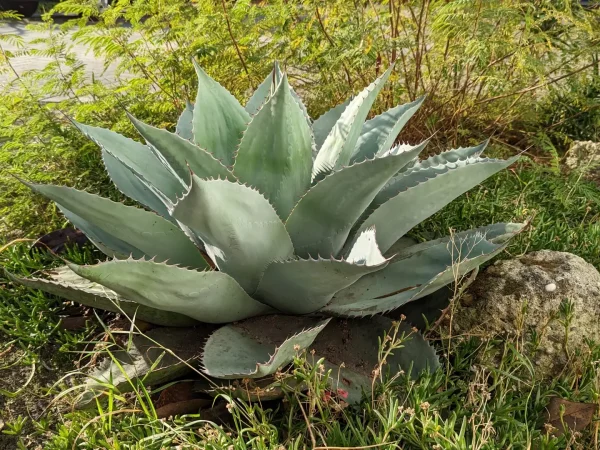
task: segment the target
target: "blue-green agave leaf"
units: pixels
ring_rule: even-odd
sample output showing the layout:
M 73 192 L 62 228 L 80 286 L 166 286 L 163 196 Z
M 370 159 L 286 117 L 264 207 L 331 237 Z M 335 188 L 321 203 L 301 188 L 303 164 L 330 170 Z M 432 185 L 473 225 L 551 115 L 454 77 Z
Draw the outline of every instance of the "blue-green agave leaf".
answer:
M 325 140 L 340 117 L 354 97 L 350 97 L 343 103 L 329 110 L 313 122 L 312 127 L 317 151 L 321 148 Z
M 186 107 L 181 114 L 176 125 L 176 134 L 189 141 L 193 140 L 193 128 L 192 124 L 193 116 L 194 105 L 190 102 L 186 100 Z
M 198 90 L 193 113 L 193 140 L 200 147 L 205 149 L 211 153 L 224 164 L 228 166 L 232 165 L 234 154 L 247 124 L 250 120 L 250 116 L 239 103 L 236 98 L 217 82 L 207 75 L 197 63 L 193 61 L 198 78 Z
M 367 160 L 332 173 L 312 187 L 300 200 L 286 221 L 286 227 L 294 244 L 297 255 L 304 258 L 311 256 L 315 257 L 319 255 L 325 257 L 336 256 L 342 248 L 354 224 L 389 179 L 405 164 L 412 160 L 424 148 L 423 144 L 403 153 Z
M 249 187 L 224 180 L 202 180 L 194 175 L 188 193 L 175 205 L 172 215 L 188 227 L 203 240 L 207 252 L 220 270 L 230 275 L 249 293 L 253 293 L 256 289 L 264 271 L 270 262 L 289 259 L 293 254 L 293 247 L 289 236 L 281 220 L 269 202 L 257 191 Z
M 106 287 L 81 277 L 73 272 L 67 265 L 58 268 L 49 270 L 44 272 L 48 279 L 31 277 L 25 278 L 6 272 L 8 278 L 12 281 L 33 289 L 39 289 L 45 292 L 97 309 L 126 314 L 131 319 L 136 318 L 156 325 L 176 327 L 187 327 L 197 325 L 197 321 L 185 315 L 151 307 L 139 304 L 124 298 Z
M 273 69 L 252 95 L 245 106 L 245 110 L 251 115 L 255 114 L 275 91 L 281 81 L 284 74 L 280 69 L 278 61 L 275 61 Z M 299 95 L 295 92 L 293 88 L 290 88 L 291 94 L 298 104 L 302 111 L 306 120 L 310 124 L 311 121 L 306 108 Z
M 368 209 L 373 211 L 360 226 L 359 232 L 371 226 L 376 226 L 378 244 L 384 253 L 401 237 L 416 225 L 429 217 L 460 195 L 477 185 L 492 175 L 514 163 L 519 157 L 511 158 L 507 160 L 484 159 L 473 157 L 423 169 L 410 170 L 395 177 L 388 183 L 374 199 Z
M 41 184 L 24 183 L 33 190 L 54 201 L 69 220 L 86 234 L 99 248 L 110 256 L 121 257 L 131 256 L 138 258 L 145 257 L 193 268 L 206 268 L 207 264 L 198 249 L 178 227 L 156 214 L 139 208 L 124 205 L 99 196 L 67 187 Z
M 351 285 L 364 275 L 382 269 L 387 264 L 387 260 L 382 256 L 376 244 L 375 230 L 371 229 L 364 232 L 357 241 L 349 256 L 346 260 L 327 259 L 297 259 L 279 262 L 274 262 L 269 265 L 254 296 L 264 302 L 285 313 L 296 314 L 305 314 L 313 312 L 327 305 L 336 292 Z
M 423 96 L 412 102 L 407 104 L 397 106 L 383 113 L 364 123 L 353 154 L 351 161 L 356 162 L 366 159 L 370 159 L 377 155 L 381 155 L 388 151 L 393 145 L 399 133 L 408 121 L 420 107 L 426 97 Z
M 117 175 L 113 180 L 119 189 L 128 195 L 125 191 L 132 192 L 129 183 L 136 183 L 136 193 L 144 188 L 139 184 L 144 185 L 152 191 L 154 196 L 166 200 L 173 201 L 181 194 L 182 184 L 169 168 L 158 159 L 149 147 L 110 130 L 86 125 L 79 123 L 73 122 L 78 129 L 103 150 L 128 168 L 137 180 L 126 180 L 130 177 L 121 168 L 117 171 L 115 162 L 111 160 L 112 173 Z M 154 207 L 147 204 L 148 200 L 133 198 L 154 209 Z
M 421 161 L 417 158 L 413 161 L 402 168 L 398 175 L 413 170 L 428 169 L 434 166 L 443 166 L 450 163 L 456 163 L 461 160 L 478 157 L 483 153 L 489 142 L 489 139 L 478 145 L 473 147 L 460 147 L 456 149 L 452 149 L 432 156 L 426 159 Z
M 147 142 L 151 149 L 155 151 L 158 157 L 163 160 L 174 173 L 181 179 L 185 186 L 188 186 L 190 182 L 190 168 L 199 178 L 222 178 L 234 181 L 235 177 L 228 168 L 227 168 L 210 153 L 177 135 L 165 130 L 156 128 L 146 124 L 138 120 L 132 116 L 128 116 L 140 134 Z
M 271 312 L 271 308 L 251 298 L 232 277 L 220 271 L 207 271 L 201 272 L 150 261 L 136 260 L 116 260 L 89 266 L 68 265 L 76 274 L 110 289 L 129 300 L 148 307 L 179 313 L 205 323 L 228 323 Z
M 502 251 L 508 244 L 509 240 L 523 229 L 524 224 L 500 223 L 456 234 L 451 236 L 405 248 L 382 270 L 365 276 L 348 288 L 338 292 L 322 312 L 342 316 L 360 316 L 376 314 L 395 309 L 410 301 L 416 300 L 460 279 L 467 274 Z
M 270 375 L 291 362 L 295 355 L 312 344 L 316 337 L 327 324 L 329 319 L 321 321 L 311 318 L 275 315 L 256 318 L 225 326 L 214 332 L 206 342 L 202 359 L 205 374 L 218 378 L 228 379 L 239 378 L 258 378 Z
M 158 194 L 149 186 L 148 182 L 142 179 L 129 167 L 104 149 L 101 149 L 102 157 L 107 173 L 115 185 L 123 194 L 149 208 L 168 220 L 172 221 L 170 214 L 162 196 Z
M 313 170 L 313 178 L 317 177 L 319 173 L 328 171 L 332 168 L 339 169 L 349 164 L 362 129 L 364 122 L 375 99 L 392 72 L 393 64 L 385 73 L 374 82 L 366 88 L 351 101 L 345 109 L 333 127 L 323 143 L 315 160 Z
M 414 166 L 409 169 L 414 170 L 420 170 L 429 169 L 438 166 L 445 166 L 454 163 L 458 163 L 462 160 L 477 158 L 485 151 L 489 143 L 489 139 L 476 146 L 470 147 L 461 147 L 443 152 L 432 156 L 424 160 L 417 162 Z
M 233 171 L 240 180 L 258 189 L 273 205 L 281 218 L 285 219 L 299 199 L 310 187 L 312 160 L 312 140 L 310 128 L 301 109 L 291 94 L 285 74 L 273 94 L 253 117 L 242 138 L 235 160 Z

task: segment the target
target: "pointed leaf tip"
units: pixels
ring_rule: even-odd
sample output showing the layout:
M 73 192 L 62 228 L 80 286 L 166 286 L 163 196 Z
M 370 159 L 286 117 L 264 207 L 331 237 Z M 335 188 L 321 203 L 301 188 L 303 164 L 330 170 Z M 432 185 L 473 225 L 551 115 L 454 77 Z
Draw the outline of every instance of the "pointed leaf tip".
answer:
M 346 261 L 357 264 L 374 265 L 382 264 L 387 260 L 382 254 L 376 242 L 376 230 L 374 226 L 366 229 L 360 234 L 350 252 Z
M 385 73 L 374 82 L 366 88 L 351 101 L 342 113 L 325 140 L 315 160 L 313 170 L 313 178 L 330 166 L 338 169 L 344 166 L 348 165 L 354 152 L 355 146 L 360 135 L 365 120 L 376 97 L 389 77 L 393 68 L 392 64 Z
M 233 169 L 235 175 L 242 181 L 258 189 L 271 202 L 282 219 L 286 218 L 299 199 L 310 186 L 310 176 L 312 164 L 312 140 L 310 128 L 299 105 L 294 98 L 285 73 L 275 91 L 253 117 L 242 137 Z
M 194 107 L 192 123 L 194 142 L 200 147 L 205 149 L 211 153 L 224 164 L 228 166 L 233 164 L 234 152 L 250 119 L 249 115 L 230 92 L 213 79 L 193 60 L 198 78 L 198 90 Z
M 309 347 L 330 320 L 317 321 L 313 318 L 304 318 L 293 316 L 269 316 L 251 319 L 231 325 L 224 326 L 212 334 L 207 341 L 202 359 L 204 371 L 207 375 L 225 379 L 242 378 L 260 378 L 274 373 L 282 367 L 290 363 L 298 352 Z
M 405 125 L 420 107 L 425 97 L 422 97 L 410 103 L 397 106 L 383 113 L 364 123 L 352 157 L 352 161 L 359 161 L 372 158 L 376 155 L 380 156 L 386 153 L 393 145 L 398 135 Z

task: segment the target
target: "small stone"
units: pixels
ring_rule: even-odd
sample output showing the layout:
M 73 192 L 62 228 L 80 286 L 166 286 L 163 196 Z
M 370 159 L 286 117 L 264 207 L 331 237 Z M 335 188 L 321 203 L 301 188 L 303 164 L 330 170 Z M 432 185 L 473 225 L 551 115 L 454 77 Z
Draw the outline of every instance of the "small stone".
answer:
M 545 290 L 548 292 L 555 292 L 557 287 L 555 283 L 550 283 L 545 286 Z
M 590 171 L 590 169 L 594 169 L 600 166 L 600 143 L 589 141 L 574 141 L 567 153 L 564 162 L 568 169 L 574 170 L 581 169 L 585 171 Z

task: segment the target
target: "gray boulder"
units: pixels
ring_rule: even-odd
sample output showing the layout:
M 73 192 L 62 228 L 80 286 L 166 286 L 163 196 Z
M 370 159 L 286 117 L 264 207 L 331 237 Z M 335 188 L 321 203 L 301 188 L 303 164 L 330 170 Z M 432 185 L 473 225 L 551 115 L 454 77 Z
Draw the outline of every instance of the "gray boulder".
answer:
M 567 168 L 571 170 L 581 170 L 585 172 L 592 171 L 600 167 L 600 144 L 592 141 L 574 141 L 566 154 L 564 163 Z
M 515 335 L 528 336 L 537 335 L 538 344 L 532 357 L 542 375 L 555 376 L 566 365 L 576 349 L 586 350 L 586 338 L 600 342 L 600 274 L 593 266 L 577 256 L 569 253 L 550 251 L 537 251 L 513 260 L 500 261 L 486 269 L 473 283 L 454 317 L 453 333 L 485 335 Z M 573 308 L 572 319 L 568 327 L 568 338 L 565 347 L 566 327 L 560 313 L 562 302 L 570 301 Z

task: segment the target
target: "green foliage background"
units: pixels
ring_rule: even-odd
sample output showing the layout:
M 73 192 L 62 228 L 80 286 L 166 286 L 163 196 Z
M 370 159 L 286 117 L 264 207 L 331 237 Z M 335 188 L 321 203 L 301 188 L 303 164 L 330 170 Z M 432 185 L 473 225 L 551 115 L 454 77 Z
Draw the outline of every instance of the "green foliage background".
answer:
M 66 223 L 52 205 L 28 192 L 11 174 L 36 181 L 71 185 L 118 199 L 122 196 L 108 184 L 97 148 L 72 127 L 66 117 L 112 129 L 137 138 L 123 111 L 128 110 L 146 122 L 171 129 L 186 100 L 194 98 L 194 78 L 190 58 L 196 57 L 204 68 L 243 101 L 265 76 L 273 60 L 281 61 L 314 118 L 360 89 L 396 59 L 396 69 L 373 113 L 427 93 L 427 101 L 403 132 L 402 139 L 415 143 L 433 135 L 433 151 L 470 144 L 492 135 L 496 150 L 512 153 L 533 147 L 533 157 L 550 157 L 557 175 L 558 159 L 572 139 L 596 138 L 600 116 L 597 112 L 598 56 L 600 45 L 599 11 L 581 9 L 576 2 L 552 0 L 519 1 L 515 0 L 379 0 L 228 1 L 214 0 L 119 0 L 101 14 L 95 0 L 67 0 L 55 5 L 42 21 L 29 23 L 30 30 L 44 32 L 47 37 L 28 44 L 19 35 L 1 35 L 0 69 L 10 82 L 2 86 L 0 106 L 0 237 L 36 236 Z M 72 47 L 77 43 L 85 45 L 108 68 L 115 69 L 115 82 L 108 84 L 99 77 L 86 77 L 85 66 Z M 43 70 L 25 72 L 16 78 L 11 61 L 20 56 L 46 57 L 52 60 Z M 51 13 L 71 14 L 72 19 L 55 23 Z M 569 120 L 576 108 L 587 122 Z M 535 203 L 525 209 L 544 210 L 545 206 Z M 578 222 L 580 215 L 574 212 L 573 221 Z M 460 220 L 453 220 L 456 227 L 463 225 Z M 10 43 L 17 51 L 5 50 Z

